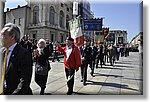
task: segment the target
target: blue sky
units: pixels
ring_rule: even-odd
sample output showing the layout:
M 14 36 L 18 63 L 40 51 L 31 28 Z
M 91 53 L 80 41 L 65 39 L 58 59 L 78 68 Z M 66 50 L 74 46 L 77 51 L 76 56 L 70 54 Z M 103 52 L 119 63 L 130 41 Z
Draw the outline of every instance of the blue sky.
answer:
M 126 30 L 128 33 L 128 41 L 129 41 L 136 35 L 141 31 L 141 22 L 140 22 L 142 15 L 140 15 L 140 2 L 124 2 L 116 3 L 118 2 L 114 3 L 116 2 L 112 3 L 108 3 L 110 2 L 104 3 L 97 2 L 95 3 L 91 3 L 91 8 L 94 13 L 94 15 L 96 18 L 99 17 L 104 17 L 103 27 L 109 27 L 111 29 Z
M 128 32 L 128 41 L 129 41 L 136 35 L 141 31 L 140 26 L 140 17 L 143 15 L 140 15 L 140 5 L 141 0 L 101 0 L 90 0 L 91 5 L 91 9 L 94 13 L 94 15 L 96 18 L 100 17 L 98 18 L 104 17 L 103 27 L 109 27 L 110 29 L 125 30 Z M 17 6 L 17 5 L 21 5 L 22 6 L 27 4 L 25 0 L 7 0 L 5 7 L 5 11 L 7 7 L 12 8 L 18 7 Z

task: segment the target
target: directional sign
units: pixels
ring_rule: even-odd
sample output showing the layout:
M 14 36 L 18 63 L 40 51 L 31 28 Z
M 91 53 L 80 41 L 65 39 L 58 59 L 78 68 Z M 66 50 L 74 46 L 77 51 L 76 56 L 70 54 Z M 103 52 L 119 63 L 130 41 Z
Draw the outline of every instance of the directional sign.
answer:
M 102 18 L 100 19 L 85 19 L 83 20 L 83 24 L 82 29 L 88 31 L 98 31 L 102 30 Z

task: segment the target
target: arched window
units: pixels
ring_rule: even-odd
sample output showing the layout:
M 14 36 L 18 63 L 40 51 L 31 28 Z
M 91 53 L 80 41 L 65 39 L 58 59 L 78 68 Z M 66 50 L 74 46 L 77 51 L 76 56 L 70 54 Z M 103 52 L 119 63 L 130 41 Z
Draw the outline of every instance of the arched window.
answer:
M 66 29 L 69 29 L 69 21 L 68 23 L 69 19 L 69 16 L 67 14 L 66 19 Z
M 51 5 L 50 9 L 49 20 L 50 24 L 53 24 L 54 26 L 55 22 L 55 11 L 53 7 Z
M 60 27 L 64 28 L 64 15 L 63 11 L 60 11 L 60 15 L 59 20 Z
M 35 6 L 33 10 L 33 24 L 38 24 L 39 22 L 39 7 L 37 6 Z

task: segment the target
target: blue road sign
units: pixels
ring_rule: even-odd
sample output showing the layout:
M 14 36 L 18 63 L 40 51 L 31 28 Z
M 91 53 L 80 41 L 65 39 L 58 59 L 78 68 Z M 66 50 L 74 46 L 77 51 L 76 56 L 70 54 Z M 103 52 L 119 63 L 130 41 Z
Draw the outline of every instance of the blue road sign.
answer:
M 97 31 L 102 30 L 102 18 L 100 19 L 85 19 L 83 20 L 83 24 L 82 29 L 88 31 Z

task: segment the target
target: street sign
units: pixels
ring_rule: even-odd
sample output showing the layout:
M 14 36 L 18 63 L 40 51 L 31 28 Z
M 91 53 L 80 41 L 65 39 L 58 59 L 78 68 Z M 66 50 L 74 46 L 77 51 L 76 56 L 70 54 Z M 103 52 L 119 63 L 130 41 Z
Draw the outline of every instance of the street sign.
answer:
M 98 31 L 102 30 L 102 18 L 100 19 L 83 19 L 83 22 L 82 29 L 86 31 Z

